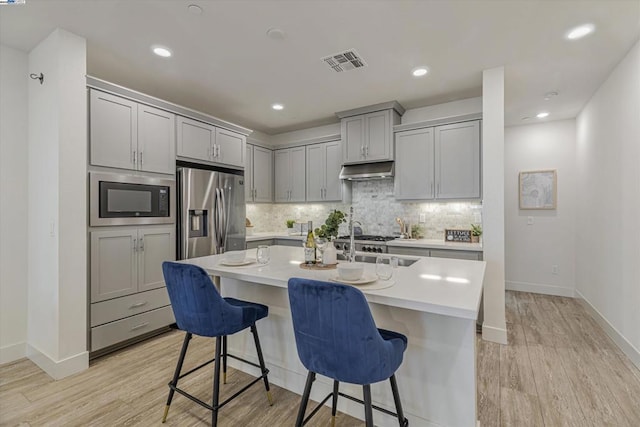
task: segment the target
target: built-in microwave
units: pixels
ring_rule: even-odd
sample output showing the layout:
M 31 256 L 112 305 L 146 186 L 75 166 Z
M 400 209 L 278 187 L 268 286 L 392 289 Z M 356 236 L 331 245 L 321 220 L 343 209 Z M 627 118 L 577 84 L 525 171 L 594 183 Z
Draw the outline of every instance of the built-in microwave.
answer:
M 90 226 L 137 225 L 175 223 L 175 181 L 170 179 L 101 172 L 90 172 Z

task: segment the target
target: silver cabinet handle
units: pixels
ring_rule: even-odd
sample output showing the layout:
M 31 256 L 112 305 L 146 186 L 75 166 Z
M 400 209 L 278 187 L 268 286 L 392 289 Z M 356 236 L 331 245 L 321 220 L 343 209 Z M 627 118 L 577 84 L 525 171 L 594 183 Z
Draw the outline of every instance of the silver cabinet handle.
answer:
M 137 244 L 137 239 L 133 239 L 133 251 L 136 252 L 138 251 Z
M 140 151 L 139 154 L 139 159 L 140 165 L 143 165 L 144 164 L 143 157 L 143 151 Z
M 132 152 L 132 159 L 133 159 L 132 161 L 134 165 L 137 163 L 137 152 L 138 151 L 134 150 Z
M 257 198 L 257 190 L 258 189 L 254 188 L 254 199 Z
M 144 242 L 143 238 L 138 239 L 140 240 L 140 251 L 144 251 Z
M 144 306 L 149 303 L 146 301 L 143 302 L 135 303 L 130 306 L 129 309 L 133 309 L 138 308 Z
M 369 146 L 366 146 L 365 149 L 365 157 L 368 157 L 369 155 Z
M 140 329 L 149 325 L 149 322 L 146 322 L 135 326 L 130 329 L 132 331 L 139 329 Z
M 220 146 L 216 144 L 214 144 L 214 153 L 213 157 L 218 158 L 219 158 L 220 154 Z

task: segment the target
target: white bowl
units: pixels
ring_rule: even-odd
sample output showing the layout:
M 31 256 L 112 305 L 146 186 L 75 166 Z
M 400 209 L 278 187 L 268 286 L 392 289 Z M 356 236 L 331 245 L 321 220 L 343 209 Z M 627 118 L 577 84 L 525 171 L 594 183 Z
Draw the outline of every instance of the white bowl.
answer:
M 363 277 L 364 267 L 361 263 L 338 263 L 337 266 L 338 274 L 339 278 L 343 280 L 354 281 L 358 280 Z
M 245 251 L 241 250 L 243 251 L 233 251 L 225 252 L 224 257 L 225 260 L 229 262 L 241 262 L 245 260 Z

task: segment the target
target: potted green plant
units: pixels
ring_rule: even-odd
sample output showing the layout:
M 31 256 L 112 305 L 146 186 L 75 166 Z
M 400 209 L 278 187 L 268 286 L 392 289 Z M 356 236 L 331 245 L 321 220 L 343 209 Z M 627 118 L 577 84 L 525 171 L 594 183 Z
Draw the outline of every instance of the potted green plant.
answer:
M 342 223 L 346 223 L 346 214 L 343 212 L 338 210 L 334 210 L 330 212 L 324 224 L 314 230 L 316 236 L 326 238 L 330 240 L 337 237 L 340 224 Z
M 471 224 L 471 231 L 472 243 L 479 243 L 480 236 L 482 235 L 482 226 L 478 224 Z
M 416 239 L 420 239 L 424 237 L 424 231 L 422 226 L 418 224 L 413 224 L 411 227 L 411 237 Z

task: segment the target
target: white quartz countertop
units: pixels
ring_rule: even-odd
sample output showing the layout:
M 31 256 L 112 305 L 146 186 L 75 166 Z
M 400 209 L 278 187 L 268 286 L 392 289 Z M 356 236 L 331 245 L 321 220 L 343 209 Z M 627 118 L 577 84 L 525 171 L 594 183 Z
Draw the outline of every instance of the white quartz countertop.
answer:
M 387 242 L 387 246 L 415 248 L 438 249 L 470 251 L 481 252 L 483 249 L 480 243 L 446 242 L 442 240 L 430 239 L 396 239 Z M 298 234 L 294 235 L 288 235 L 282 232 L 258 232 L 246 237 L 246 241 L 253 241 L 273 239 L 281 239 L 302 240 L 307 236 L 302 236 Z
M 481 243 L 448 242 L 442 240 L 430 239 L 396 239 L 387 242 L 387 246 L 405 247 L 414 248 L 420 248 L 441 249 L 454 250 L 473 251 L 479 252 L 483 251 Z
M 253 234 L 246 236 L 246 241 L 255 241 L 273 239 L 283 239 L 298 240 L 302 240 L 306 238 L 306 234 L 303 236 L 298 233 L 290 235 L 283 232 L 257 232 Z
M 395 269 L 391 280 L 395 285 L 384 289 L 376 290 L 362 289 L 369 302 L 449 316 L 476 320 L 482 293 L 486 262 L 454 259 L 407 256 L 397 256 L 401 258 L 419 259 L 416 263 L 408 267 L 399 267 Z M 244 266 L 233 267 L 221 265 L 225 255 L 215 255 L 179 261 L 200 266 L 212 275 L 286 288 L 289 277 L 299 277 L 327 281 L 337 276 L 337 270 L 308 270 L 300 268 L 304 257 L 302 248 L 279 246 L 271 246 L 270 251 L 271 261 L 265 266 L 254 263 Z M 365 275 L 375 276 L 375 264 L 364 263 Z M 255 260 L 256 249 L 246 250 L 247 258 Z

